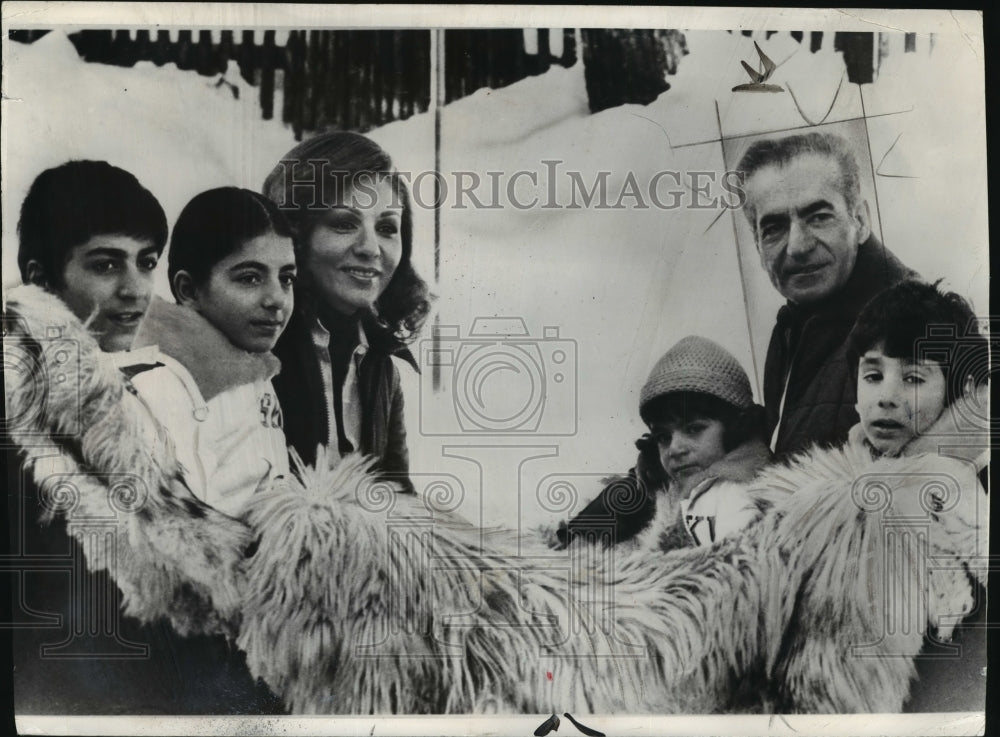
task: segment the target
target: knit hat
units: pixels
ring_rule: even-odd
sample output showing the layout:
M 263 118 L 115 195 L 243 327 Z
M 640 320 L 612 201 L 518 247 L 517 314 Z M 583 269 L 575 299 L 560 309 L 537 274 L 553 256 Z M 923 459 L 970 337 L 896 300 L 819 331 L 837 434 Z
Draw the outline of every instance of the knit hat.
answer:
M 656 362 L 640 394 L 640 415 L 645 421 L 644 410 L 650 401 L 666 394 L 678 392 L 698 392 L 718 398 L 743 410 L 753 405 L 752 392 L 748 376 L 737 360 L 727 351 L 713 341 L 697 336 L 689 336 L 680 340 Z

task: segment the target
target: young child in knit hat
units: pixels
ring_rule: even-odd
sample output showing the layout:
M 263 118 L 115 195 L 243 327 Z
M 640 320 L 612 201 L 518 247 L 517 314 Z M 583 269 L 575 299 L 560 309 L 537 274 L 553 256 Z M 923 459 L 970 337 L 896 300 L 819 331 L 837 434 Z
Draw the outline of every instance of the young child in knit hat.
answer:
M 721 346 L 705 338 L 690 335 L 673 346 L 657 361 L 640 393 L 640 415 L 650 431 L 636 443 L 640 453 L 635 467 L 627 475 L 611 479 L 601 494 L 578 515 L 556 533 L 562 548 L 576 538 L 603 539 L 608 545 L 632 541 L 636 546 L 664 549 L 709 544 L 745 526 L 760 514 L 761 501 L 747 494 L 745 486 L 772 457 L 764 441 L 764 409 L 754 404 L 749 379 L 737 360 Z

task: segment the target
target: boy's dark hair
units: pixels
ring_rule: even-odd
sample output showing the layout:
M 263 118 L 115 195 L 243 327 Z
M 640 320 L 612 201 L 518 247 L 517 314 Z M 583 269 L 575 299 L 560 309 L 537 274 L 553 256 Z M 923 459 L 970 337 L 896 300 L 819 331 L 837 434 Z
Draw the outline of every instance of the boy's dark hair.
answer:
M 38 262 L 48 283 L 55 288 L 63 288 L 64 271 L 72 249 L 99 235 L 121 235 L 149 242 L 161 253 L 167 240 L 167 219 L 157 199 L 130 173 L 103 161 L 78 160 L 69 162 L 42 172 L 33 182 L 22 204 L 18 226 L 19 241 L 18 260 L 22 281 L 28 282 L 28 261 Z
M 203 192 L 195 196 L 183 209 L 174 226 L 168 253 L 168 275 L 172 292 L 177 300 L 174 278 L 178 271 L 185 270 L 197 286 L 206 283 L 214 266 L 225 257 L 237 250 L 248 241 L 271 232 L 283 237 L 292 238 L 292 232 L 287 220 L 274 203 L 266 197 L 250 190 L 233 187 L 222 187 Z
M 856 381 L 859 361 L 863 354 L 880 343 L 886 356 L 899 359 L 930 360 L 939 364 L 946 380 L 946 406 L 964 393 L 966 381 L 971 377 L 976 387 L 986 384 L 990 371 L 989 341 L 981 333 L 973 310 L 964 298 L 953 292 L 942 292 L 938 287 L 940 281 L 931 284 L 914 280 L 907 280 L 885 290 L 874 297 L 860 313 L 847 341 L 848 355 Z
M 650 401 L 646 407 L 644 414 L 650 426 L 656 423 L 672 421 L 679 423 L 685 423 L 700 417 L 721 422 L 724 428 L 723 435 L 723 447 L 727 452 L 754 438 L 763 439 L 765 435 L 765 425 L 766 417 L 763 406 L 755 405 L 742 409 L 715 396 L 698 392 L 675 392 L 660 396 Z

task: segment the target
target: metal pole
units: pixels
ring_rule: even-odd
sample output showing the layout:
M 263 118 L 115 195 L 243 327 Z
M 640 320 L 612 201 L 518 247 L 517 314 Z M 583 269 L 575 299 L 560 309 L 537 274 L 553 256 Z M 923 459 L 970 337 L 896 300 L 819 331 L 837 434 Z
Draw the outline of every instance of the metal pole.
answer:
M 434 284 L 438 284 L 440 280 L 440 243 L 441 219 L 440 194 L 441 152 L 441 121 L 442 111 L 445 101 L 445 31 L 441 28 L 432 30 L 431 41 L 431 92 L 434 108 L 434 160 L 435 172 L 438 176 L 434 176 Z M 441 388 L 441 369 L 438 362 L 434 360 L 431 371 L 432 388 L 436 391 Z M 432 345 L 436 356 L 439 345 L 440 317 L 436 312 L 432 328 Z

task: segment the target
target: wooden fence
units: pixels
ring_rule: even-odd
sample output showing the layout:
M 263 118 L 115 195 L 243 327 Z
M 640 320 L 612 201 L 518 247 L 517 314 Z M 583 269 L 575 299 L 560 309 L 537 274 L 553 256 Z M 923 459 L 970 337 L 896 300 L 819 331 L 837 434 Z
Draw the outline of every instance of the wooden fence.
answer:
M 327 129 L 367 130 L 429 110 L 431 103 L 431 30 L 303 30 L 267 31 L 139 30 L 82 30 L 69 35 L 80 56 L 87 61 L 128 66 L 144 60 L 160 66 L 168 63 L 209 76 L 221 75 L 233 62 L 243 80 L 257 88 L 263 119 L 275 117 L 275 90 L 282 90 L 281 120 L 292 126 L 297 140 L 307 133 Z M 451 29 L 444 31 L 444 102 L 450 103 L 485 87 L 496 89 L 548 70 L 553 65 L 571 67 L 581 56 L 590 109 L 593 113 L 627 103 L 648 104 L 670 87 L 666 77 L 676 74 L 688 49 L 684 34 L 677 30 L 623 29 Z M 884 33 L 834 33 L 833 49 L 843 53 L 850 83 L 871 83 L 885 53 Z M 831 39 L 820 32 L 789 32 L 799 44 L 808 40 L 810 52 L 819 51 Z M 9 30 L 10 39 L 30 44 L 48 31 Z M 905 34 L 904 51 L 916 50 L 916 34 Z M 765 39 L 777 32 L 763 32 Z

